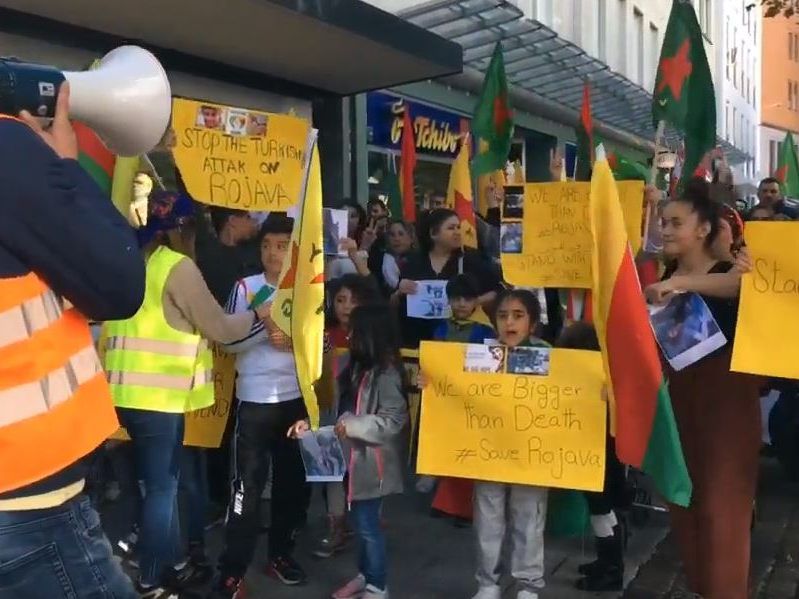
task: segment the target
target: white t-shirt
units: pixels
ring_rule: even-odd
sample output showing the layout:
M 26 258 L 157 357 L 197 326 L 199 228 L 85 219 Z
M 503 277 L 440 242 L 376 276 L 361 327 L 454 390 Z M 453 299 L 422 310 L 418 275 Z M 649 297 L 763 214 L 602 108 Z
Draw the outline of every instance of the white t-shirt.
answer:
M 276 403 L 301 398 L 298 382 L 295 359 L 292 352 L 278 350 L 270 344 L 263 322 L 258 318 L 246 337 L 225 346 L 226 351 L 236 354 L 236 368 L 237 372 L 236 393 L 239 400 L 257 403 Z M 236 283 L 229 298 L 226 308 L 227 313 L 238 313 L 252 309 L 252 303 L 256 295 L 264 289 L 263 301 L 268 300 L 276 289 L 267 283 L 263 274 L 248 277 Z

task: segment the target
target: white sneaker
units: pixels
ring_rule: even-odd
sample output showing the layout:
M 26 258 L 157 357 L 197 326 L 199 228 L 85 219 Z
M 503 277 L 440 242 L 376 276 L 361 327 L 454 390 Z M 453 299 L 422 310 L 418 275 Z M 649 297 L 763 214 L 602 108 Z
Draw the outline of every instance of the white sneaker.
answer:
M 517 592 L 517 599 L 538 599 L 539 596 L 537 592 L 529 590 L 524 589 Z
M 371 585 L 367 585 L 364 593 L 360 599 L 388 599 L 388 589 L 380 590 L 370 584 Z
M 473 597 L 472 599 L 501 599 L 502 592 L 500 586 L 484 586 L 479 588 L 477 593 Z

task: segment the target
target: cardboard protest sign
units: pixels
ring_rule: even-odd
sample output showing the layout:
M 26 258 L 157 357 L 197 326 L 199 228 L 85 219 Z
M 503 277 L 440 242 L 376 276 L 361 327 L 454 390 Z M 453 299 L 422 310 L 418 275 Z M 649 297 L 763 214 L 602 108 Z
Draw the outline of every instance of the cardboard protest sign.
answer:
M 422 342 L 419 362 L 428 382 L 423 392 L 417 465 L 418 473 L 572 489 L 599 490 L 603 487 L 605 460 L 605 433 L 607 406 L 602 397 L 604 374 L 600 353 L 575 350 L 481 346 L 442 342 Z M 503 362 L 500 373 L 494 372 L 496 362 Z
M 214 404 L 206 408 L 185 414 L 184 446 L 188 446 L 208 448 L 218 448 L 221 444 L 228 417 L 231 409 L 233 398 L 233 389 L 235 381 L 235 356 L 224 352 L 215 343 L 212 347 L 214 357 L 213 366 L 214 395 L 215 399 Z M 116 440 L 130 441 L 130 438 L 125 429 L 121 428 L 109 438 Z
M 799 378 L 799 365 L 795 353 L 795 344 L 799 334 L 799 240 L 797 224 L 792 222 L 754 222 L 746 224 L 745 240 L 753 261 L 753 271 L 742 278 L 740 304 L 731 365 L 733 371 L 794 379 Z
M 550 183 L 529 183 L 521 187 L 506 187 L 503 203 L 500 237 L 501 260 L 505 281 L 513 285 L 533 287 L 591 288 L 591 253 L 592 243 L 589 216 L 590 182 L 554 182 Z M 641 227 L 643 211 L 643 181 L 620 181 L 616 183 L 633 254 L 641 248 Z
M 212 205 L 252 211 L 284 211 L 298 202 L 302 188 L 307 144 L 310 126 L 306 120 L 289 115 L 266 113 L 185 99 L 177 98 L 173 102 L 172 126 L 176 136 L 176 144 L 173 150 L 175 161 L 188 191 L 196 201 Z

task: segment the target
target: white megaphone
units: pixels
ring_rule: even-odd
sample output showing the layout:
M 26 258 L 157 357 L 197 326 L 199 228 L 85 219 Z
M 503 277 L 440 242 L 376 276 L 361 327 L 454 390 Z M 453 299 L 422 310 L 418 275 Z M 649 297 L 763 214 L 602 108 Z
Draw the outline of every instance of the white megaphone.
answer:
M 63 72 L 53 67 L 22 63 L 14 59 L 0 59 L 0 112 L 15 115 L 24 109 L 41 118 L 51 118 L 54 114 L 56 94 L 62 81 L 70 81 L 70 117 L 84 123 L 97 133 L 112 152 L 121 156 L 134 156 L 148 152 L 159 143 L 169 123 L 171 111 L 171 89 L 166 73 L 156 58 L 148 51 L 136 46 L 122 46 L 105 55 L 94 70 L 79 72 Z

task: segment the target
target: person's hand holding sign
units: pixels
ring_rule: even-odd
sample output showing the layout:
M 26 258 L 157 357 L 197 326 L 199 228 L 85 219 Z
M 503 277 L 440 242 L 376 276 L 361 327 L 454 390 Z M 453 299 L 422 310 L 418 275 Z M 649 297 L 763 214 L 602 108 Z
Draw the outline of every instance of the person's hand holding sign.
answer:
M 655 305 L 663 305 L 669 302 L 673 295 L 681 292 L 675 287 L 675 281 L 679 277 L 673 277 L 670 279 L 653 284 L 646 287 L 645 292 L 645 296 L 648 302 Z

